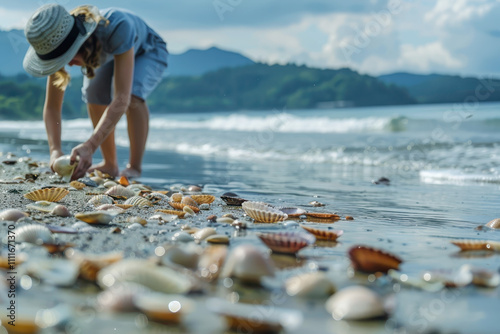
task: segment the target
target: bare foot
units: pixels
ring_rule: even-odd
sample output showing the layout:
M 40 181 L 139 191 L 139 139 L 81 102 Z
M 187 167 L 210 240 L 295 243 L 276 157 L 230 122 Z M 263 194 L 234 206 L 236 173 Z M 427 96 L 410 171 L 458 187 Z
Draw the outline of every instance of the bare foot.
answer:
M 127 177 L 129 179 L 139 178 L 141 175 L 141 171 L 133 168 L 129 166 L 126 166 L 128 167 L 121 171 L 120 175 L 123 176 Z
M 88 170 L 88 172 L 91 172 L 95 170 L 99 170 L 99 171 L 110 175 L 111 176 L 115 177 L 118 176 L 119 172 L 119 171 L 118 167 L 113 165 L 109 165 L 103 162 L 100 163 L 95 165 L 92 165 Z

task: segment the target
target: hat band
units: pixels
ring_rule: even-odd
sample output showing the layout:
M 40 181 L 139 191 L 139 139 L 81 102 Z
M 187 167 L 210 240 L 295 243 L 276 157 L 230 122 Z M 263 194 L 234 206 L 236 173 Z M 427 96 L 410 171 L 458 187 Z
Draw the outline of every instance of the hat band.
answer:
M 85 36 L 86 32 L 86 28 L 83 24 L 83 18 L 73 16 L 74 20 L 74 23 L 72 28 L 68 35 L 58 47 L 50 52 L 42 55 L 38 53 L 36 53 L 38 57 L 42 60 L 51 60 L 59 57 L 68 51 L 71 47 L 75 41 L 79 33 Z

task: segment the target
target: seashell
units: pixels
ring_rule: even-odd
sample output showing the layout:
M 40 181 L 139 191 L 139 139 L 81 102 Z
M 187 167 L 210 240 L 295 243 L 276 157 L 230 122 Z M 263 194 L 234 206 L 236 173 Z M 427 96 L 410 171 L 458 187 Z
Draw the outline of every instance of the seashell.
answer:
M 150 193 L 145 195 L 144 197 L 150 201 L 151 203 L 156 204 L 162 201 L 168 202 L 169 198 L 169 197 L 161 193 L 157 192 L 152 192 Z
M 98 308 L 105 311 L 120 312 L 129 312 L 136 311 L 135 305 L 133 301 L 134 297 L 139 294 L 143 294 L 151 291 L 144 286 L 133 283 L 125 282 L 120 284 L 116 284 L 102 292 L 97 295 L 97 304 Z
M 291 207 L 282 207 L 284 208 L 279 208 L 279 210 L 286 214 L 287 214 L 288 218 L 298 218 L 302 215 L 304 215 L 307 211 L 303 209 L 299 208 Z
M 159 267 L 152 263 L 137 259 L 126 259 L 112 264 L 100 270 L 97 276 L 97 283 L 103 288 L 108 288 L 120 283 L 129 282 L 140 284 L 150 289 L 161 292 L 168 293 L 185 293 L 191 290 L 193 285 L 188 277 L 168 267 Z
M 496 218 L 498 219 L 494 219 L 487 223 L 486 226 L 494 229 L 500 229 L 500 218 Z
M 238 333 L 246 332 L 251 333 L 274 333 L 291 332 L 301 325 L 303 318 L 302 312 L 294 309 L 287 309 L 279 307 L 275 305 L 270 306 L 258 304 L 232 303 L 226 300 L 218 298 L 209 298 L 206 304 L 211 311 L 225 317 L 227 327 L 233 332 Z
M 96 195 L 91 198 L 87 203 L 96 207 L 105 204 L 113 204 L 114 202 L 113 198 L 110 197 L 110 196 L 102 194 L 98 195 Z
M 390 269 L 398 269 L 399 265 L 402 261 L 400 258 L 390 253 L 374 248 L 366 246 L 357 245 L 350 248 L 348 252 L 352 265 L 356 270 L 368 273 L 374 273 L 379 272 L 386 273 Z
M 53 210 L 58 204 L 52 202 L 46 201 L 36 201 L 38 202 L 31 203 L 26 206 L 26 208 L 32 210 L 36 210 L 49 213 L 53 211 Z
M 187 205 L 191 207 L 194 207 L 199 208 L 198 203 L 188 195 L 182 197 L 181 203 Z
M 118 183 L 123 186 L 125 186 L 125 187 L 130 185 L 130 183 L 127 177 L 125 176 L 121 176 L 119 179 Z
M 258 236 L 264 244 L 269 247 L 272 251 L 276 253 L 293 254 L 297 253 L 302 248 L 306 247 L 315 242 L 315 238 L 313 235 L 299 232 L 280 232 L 276 233 L 267 233 L 259 234 Z
M 143 226 L 145 226 L 147 224 L 147 220 L 139 216 L 133 216 L 131 217 L 127 217 L 126 222 L 130 224 L 134 224 L 137 223 Z
M 78 265 L 79 269 L 80 276 L 85 279 L 91 281 L 95 281 L 97 277 L 98 272 L 102 269 L 110 265 L 123 259 L 123 251 L 115 252 L 104 254 L 89 254 L 83 253 L 74 249 L 70 249 L 65 252 L 65 254 L 67 257 Z
M 126 211 L 126 210 L 114 204 L 102 204 L 95 209 L 98 211 L 116 211 L 118 214 L 123 213 Z
M 345 216 L 345 220 L 353 220 L 355 219 L 351 216 Z
M 77 180 L 78 181 L 84 184 L 89 187 L 96 187 L 99 185 L 94 181 L 92 180 L 88 177 L 84 177 Z
M 141 207 L 145 207 L 152 206 L 152 203 L 148 200 L 143 197 L 139 196 L 132 196 L 125 201 L 124 204 L 129 204 L 135 206 Z
M 193 310 L 194 306 L 194 301 L 181 295 L 157 293 L 150 292 L 146 293 L 136 294 L 133 300 L 136 307 L 147 316 L 149 320 L 162 323 L 175 324 L 181 324 L 184 316 Z
M 447 287 L 462 287 L 467 285 L 471 283 L 473 279 L 473 275 L 470 269 L 470 265 L 463 265 L 458 269 L 440 269 L 428 271 L 422 275 L 423 279 L 427 282 L 439 282 L 443 284 Z
M 56 205 L 50 213 L 54 215 L 56 215 L 60 217 L 70 217 L 71 215 L 71 214 L 65 205 Z
M 315 212 L 308 212 L 304 214 L 309 218 L 315 218 L 333 220 L 340 220 L 341 218 L 339 215 L 331 213 Z
M 162 209 L 158 209 L 157 212 L 160 212 L 168 214 L 172 214 L 176 215 L 180 218 L 184 218 L 186 212 L 177 210 L 170 210 Z
M 216 219 L 216 222 L 226 224 L 232 224 L 234 221 L 234 219 L 229 217 L 221 217 Z
M 195 215 L 195 213 L 193 209 L 188 205 L 185 205 L 182 210 L 187 214 L 191 215 Z
M 190 195 L 192 199 L 196 201 L 198 205 L 205 204 L 210 204 L 215 200 L 215 196 L 206 194 L 194 194 Z
M 221 277 L 234 277 L 240 279 L 241 283 L 252 284 L 260 284 L 261 277 L 268 276 L 274 276 L 275 270 L 274 266 L 268 254 L 260 251 L 256 246 L 249 244 L 242 244 L 233 249 L 228 258 L 221 273 Z
M 151 188 L 146 186 L 142 184 L 136 183 L 132 184 L 130 184 L 130 185 L 126 187 L 128 189 L 134 191 L 134 192 L 136 195 L 143 191 L 146 192 L 151 192 Z
M 200 210 L 209 210 L 210 208 L 210 204 L 204 203 L 202 204 L 200 204 L 199 207 Z
M 71 156 L 69 155 L 63 155 L 55 160 L 52 167 L 54 171 L 55 172 L 60 176 L 61 176 L 64 182 L 69 182 L 73 173 L 74 170 L 77 165 L 77 163 L 70 164 L 70 160 Z M 77 157 L 77 161 L 79 160 Z
M 194 233 L 193 236 L 196 242 L 197 241 L 201 241 L 205 239 L 209 236 L 214 235 L 216 234 L 216 230 L 214 228 L 210 227 L 206 227 Z
M 42 259 L 39 258 L 35 261 L 29 261 L 24 264 L 27 274 L 38 278 L 47 284 L 57 286 L 72 286 L 76 281 L 78 276 L 79 270 L 77 265 L 69 260 L 52 258 Z
M 182 231 L 178 232 L 176 232 L 171 238 L 172 241 L 185 242 L 189 242 L 194 241 L 194 239 L 192 235 L 186 232 Z
M 42 225 L 26 225 L 16 229 L 16 242 L 25 242 L 39 245 L 47 243 L 53 243 L 54 241 L 53 236 L 50 230 L 46 227 Z
M 477 251 L 481 250 L 496 251 L 500 251 L 500 242 L 496 241 L 487 240 L 465 239 L 458 239 L 450 241 L 450 242 L 458 247 L 463 251 Z
M 174 267 L 174 268 L 180 266 L 184 268 L 195 269 L 197 268 L 199 259 L 203 251 L 201 247 L 197 245 L 193 244 L 188 244 L 187 247 L 181 247 L 178 245 L 170 245 L 162 247 L 164 253 L 161 257 L 161 261 L 163 265 Z M 157 253 L 157 250 L 154 251 Z
M 126 210 L 133 207 L 133 205 L 129 204 L 114 204 L 115 206 L 120 208 Z
M 242 203 L 246 202 L 247 200 L 240 198 L 239 197 L 237 194 L 230 192 L 225 192 L 221 197 L 221 198 L 227 205 L 234 206 L 242 206 Z
M 319 240 L 336 241 L 339 236 L 343 235 L 343 230 L 325 230 L 313 228 L 309 226 L 301 225 L 300 226 L 308 232 L 312 234 Z
M 308 297 L 315 297 L 319 298 L 330 295 L 335 292 L 335 287 L 331 281 L 327 277 L 323 272 L 316 271 L 297 275 L 290 278 L 285 281 L 285 287 L 286 291 L 289 296 Z
M 106 180 L 103 184 L 104 187 L 109 189 L 110 188 L 119 184 L 114 181 L 110 180 L 107 181 Z
M 500 285 L 500 275 L 498 272 L 485 269 L 484 268 L 474 267 L 467 265 L 468 267 L 467 269 L 471 272 L 473 277 L 472 282 L 474 285 L 484 287 L 490 288 L 494 288 Z
M 197 213 L 201 210 L 197 207 L 189 206 L 189 205 L 177 202 L 168 202 L 169 205 L 173 208 L 177 210 L 183 210 L 184 206 L 188 206 L 196 213 Z
M 61 188 L 44 188 L 46 189 L 41 189 L 30 192 L 24 195 L 25 198 L 35 201 L 42 201 L 57 202 L 64 198 L 69 192 L 67 189 Z
M 208 243 L 215 244 L 229 244 L 230 240 L 228 236 L 227 235 L 215 234 L 213 235 L 211 235 L 206 238 L 205 237 L 205 241 Z
M 75 180 L 70 182 L 70 186 L 78 190 L 80 190 L 86 187 L 87 186 L 83 183 Z
M 0 221 L 11 221 L 15 222 L 20 219 L 23 218 L 30 216 L 26 213 L 17 209 L 7 209 L 0 212 Z
M 202 190 L 203 189 L 199 186 L 195 185 L 190 185 L 189 187 L 188 185 L 187 191 L 190 192 L 201 192 Z
M 158 220 L 162 222 L 171 222 L 179 218 L 177 215 L 163 213 L 161 212 L 160 212 L 148 218 L 154 220 Z
M 107 195 L 115 197 L 125 198 L 127 199 L 132 197 L 136 195 L 136 193 L 132 190 L 121 185 L 117 185 L 108 189 L 105 193 Z
M 116 212 L 110 211 L 92 211 L 94 212 L 89 212 L 79 213 L 75 214 L 75 218 L 76 218 L 85 222 L 89 224 L 108 224 L 117 214 Z
M 336 320 L 364 320 L 384 317 L 387 315 L 381 298 L 373 291 L 366 287 L 357 285 L 359 286 L 349 286 L 338 291 L 327 300 L 325 305 L 326 309 L 332 316 Z
M 182 201 L 183 195 L 182 193 L 176 193 L 172 194 L 170 198 L 172 202 L 179 203 Z
M 256 221 L 264 223 L 274 223 L 280 221 L 286 220 L 288 215 L 281 211 L 274 208 L 265 203 L 261 202 L 255 202 L 247 201 L 242 204 L 242 207 L 246 213 L 248 215 Z
M 312 201 L 308 203 L 310 204 L 310 205 L 314 207 L 322 207 L 326 205 L 317 201 Z
M 209 246 L 205 247 L 198 261 L 198 267 L 197 272 L 200 277 L 205 280 L 210 282 L 218 278 L 227 255 L 227 247 L 219 245 L 211 245 Z

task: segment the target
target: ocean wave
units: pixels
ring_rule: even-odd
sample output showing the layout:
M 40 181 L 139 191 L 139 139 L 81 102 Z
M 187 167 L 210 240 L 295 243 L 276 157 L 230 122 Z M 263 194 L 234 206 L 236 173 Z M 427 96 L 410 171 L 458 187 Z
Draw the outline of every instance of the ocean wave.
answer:
M 443 170 L 423 170 L 419 172 L 420 177 L 421 181 L 425 183 L 438 184 L 456 184 L 485 183 L 500 183 L 500 175 L 496 175 L 479 173 L 467 173 L 463 171 L 454 169 L 447 169 Z

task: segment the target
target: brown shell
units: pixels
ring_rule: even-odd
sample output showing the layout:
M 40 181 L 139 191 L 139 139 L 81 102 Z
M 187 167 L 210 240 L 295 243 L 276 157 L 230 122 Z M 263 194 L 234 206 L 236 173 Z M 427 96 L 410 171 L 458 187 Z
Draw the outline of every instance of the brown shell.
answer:
M 192 199 L 196 201 L 199 204 L 210 204 L 215 200 L 215 196 L 206 194 L 193 194 L 191 195 L 190 195 Z
M 183 210 L 184 206 L 188 205 L 186 204 L 175 202 L 168 202 L 171 207 L 177 210 Z M 198 207 L 188 206 L 196 213 L 197 213 L 201 210 Z
M 402 261 L 399 257 L 390 253 L 374 248 L 366 246 L 356 245 L 351 248 L 348 252 L 352 265 L 356 270 L 368 273 L 374 273 L 379 272 L 386 273 L 390 269 L 398 269 L 399 265 Z
M 498 219 L 494 219 L 487 223 L 486 226 L 494 229 L 500 229 L 500 218 L 496 218 Z
M 336 220 L 340 220 L 341 218 L 339 215 L 331 213 L 315 212 L 306 212 L 305 214 L 308 218 L 312 217 L 313 218 L 327 219 Z
M 121 176 L 118 181 L 119 184 L 126 187 L 126 186 L 130 185 L 130 183 L 126 176 Z
M 80 190 L 86 187 L 87 186 L 83 183 L 75 180 L 70 182 L 70 186 L 71 186 L 76 189 L 79 190 Z
M 178 210 L 159 209 L 158 209 L 157 212 L 161 212 L 163 213 L 176 215 L 180 218 L 184 218 L 186 212 Z
M 232 330 L 236 332 L 240 332 L 242 328 L 248 329 L 251 333 L 278 333 L 282 332 L 283 327 L 278 323 L 266 323 L 252 317 L 239 317 L 234 315 L 228 314 L 224 314 L 224 319 L 225 317 L 227 327 Z
M 303 225 L 299 225 L 307 231 L 312 234 L 319 240 L 336 241 L 338 237 L 339 237 L 343 234 L 343 230 L 326 230 L 318 229 L 311 227 Z
M 192 207 L 197 207 L 198 209 L 198 204 L 194 199 L 187 195 L 185 197 L 184 195 L 181 201 L 182 204 L 185 204 Z
M 44 188 L 46 189 L 41 189 L 30 192 L 24 195 L 25 198 L 35 201 L 42 201 L 57 202 L 64 198 L 69 192 L 67 189 L 63 188 Z
M 243 202 L 249 201 L 241 198 L 226 196 L 222 196 L 220 197 L 227 205 L 234 206 L 241 206 Z
M 297 253 L 301 249 L 305 247 L 314 242 L 314 238 L 309 240 L 304 237 L 304 239 L 299 233 L 291 232 L 280 232 L 276 233 L 267 233 L 259 234 L 258 236 L 263 243 L 271 249 L 274 253 L 293 254 Z
M 173 202 L 180 203 L 182 201 L 183 195 L 180 193 L 175 193 L 171 195 L 171 201 Z
M 474 251 L 478 250 L 495 251 L 500 251 L 500 242 L 484 240 L 468 239 L 460 239 L 456 240 L 449 241 L 458 247 L 463 251 Z

